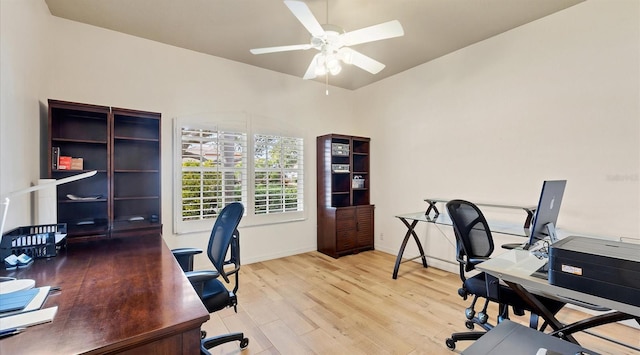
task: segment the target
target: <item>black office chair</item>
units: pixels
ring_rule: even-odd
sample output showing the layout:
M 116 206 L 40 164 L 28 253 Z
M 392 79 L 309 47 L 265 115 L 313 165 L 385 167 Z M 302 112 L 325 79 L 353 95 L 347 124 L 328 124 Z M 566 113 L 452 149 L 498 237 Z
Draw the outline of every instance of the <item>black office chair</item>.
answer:
M 240 267 L 239 233 L 237 229 L 245 209 L 241 203 L 235 202 L 228 205 L 220 212 L 212 229 L 208 245 L 207 254 L 216 270 L 210 271 L 193 271 L 193 259 L 195 255 L 201 253 L 201 249 L 189 248 L 183 248 L 171 250 L 207 309 L 211 313 L 232 306 L 237 313 L 238 272 Z M 206 333 L 202 331 L 201 354 L 210 354 L 208 350 L 218 345 L 233 341 L 239 341 L 241 349 L 247 348 L 250 339 L 244 337 L 244 333 L 233 333 L 206 338 Z M 218 277 L 222 277 L 226 283 L 230 283 L 230 275 L 234 275 L 235 283 L 233 290 L 228 290 Z M 233 265 L 233 269 L 225 269 L 225 265 Z M 230 248 L 229 258 L 225 259 L 228 253 Z
M 445 204 L 452 221 L 456 242 L 457 253 L 456 258 L 459 263 L 460 278 L 464 283 L 457 293 L 466 300 L 469 295 L 473 295 L 473 300 L 470 306 L 465 311 L 466 320 L 465 324 L 468 329 L 473 329 L 476 324 L 482 327 L 486 331 L 473 331 L 461 333 L 453 333 L 450 338 L 446 339 L 446 344 L 451 350 L 455 349 L 455 343 L 459 340 L 476 340 L 494 327 L 488 321 L 487 308 L 490 300 L 499 304 L 498 322 L 509 318 L 509 305 L 513 308 L 514 314 L 523 316 L 525 310 L 530 311 L 530 306 L 513 291 L 508 286 L 500 284 L 496 278 L 482 272 L 467 278 L 466 273 L 475 269 L 475 265 L 487 260 L 494 250 L 494 245 L 492 235 L 485 217 L 477 206 L 470 202 L 462 200 L 452 200 Z M 548 307 L 551 312 L 555 314 L 563 307 L 565 303 L 541 297 L 537 298 Z M 484 298 L 485 302 L 481 311 L 476 314 L 474 307 L 479 298 Z M 537 328 L 538 315 L 531 313 L 530 324 L 531 328 Z M 541 327 L 542 331 L 546 324 Z

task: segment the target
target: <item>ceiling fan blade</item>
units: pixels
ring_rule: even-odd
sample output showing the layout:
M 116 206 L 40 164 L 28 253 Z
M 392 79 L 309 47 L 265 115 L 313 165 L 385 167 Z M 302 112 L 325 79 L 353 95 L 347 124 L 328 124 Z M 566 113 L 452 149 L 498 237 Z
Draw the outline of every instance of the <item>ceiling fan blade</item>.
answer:
M 350 57 L 350 60 L 345 60 L 345 62 L 349 62 L 354 65 L 372 74 L 376 74 L 386 67 L 385 65 L 363 54 L 352 49 L 347 47 L 344 47 L 339 50 L 346 57 Z
M 301 1 L 284 1 L 285 4 L 296 17 L 299 20 L 312 36 L 317 37 L 322 36 L 325 31 L 305 3 Z
M 396 20 L 387 22 L 353 31 L 345 33 L 341 35 L 346 46 L 349 46 L 391 38 L 402 36 L 404 35 L 404 31 L 400 22 Z
M 278 52 L 298 50 L 307 50 L 313 47 L 309 44 L 300 44 L 298 45 L 292 45 L 272 47 L 261 48 L 251 49 L 250 50 L 251 53 L 256 55 L 258 54 L 262 54 Z
M 320 54 L 321 53 L 317 53 L 313 58 L 304 76 L 303 75 L 303 79 L 307 80 L 309 79 L 313 79 L 317 76 L 316 73 L 317 58 Z

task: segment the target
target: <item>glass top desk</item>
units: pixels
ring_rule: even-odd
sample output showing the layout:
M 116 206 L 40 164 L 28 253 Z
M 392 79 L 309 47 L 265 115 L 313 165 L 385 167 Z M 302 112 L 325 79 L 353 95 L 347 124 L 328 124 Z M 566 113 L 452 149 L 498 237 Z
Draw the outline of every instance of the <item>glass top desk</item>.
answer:
M 416 212 L 398 215 L 395 216 L 407 227 L 407 231 L 403 240 L 397 256 L 392 278 L 397 279 L 400 264 L 406 262 L 414 260 L 418 258 L 422 258 L 423 267 L 428 267 L 425 253 L 421 243 L 415 231 L 416 225 L 420 222 L 432 223 L 442 225 L 451 226 L 452 222 L 448 214 L 440 212 L 437 207 L 437 203 L 445 203 L 449 201 L 445 199 L 428 198 L 424 200 L 429 204 L 426 212 Z M 488 223 L 492 233 L 496 233 L 521 237 L 527 237 L 529 228 L 536 206 L 507 205 L 488 203 L 474 203 L 482 207 L 517 209 L 524 210 L 527 214 L 523 225 L 518 225 L 513 223 L 489 220 Z M 404 259 L 403 255 L 407 244 L 412 236 L 419 250 L 419 255 L 412 258 Z M 445 262 L 452 263 L 450 260 L 443 259 L 433 256 L 428 257 Z
M 532 306 L 535 313 L 543 317 L 554 330 L 551 334 L 564 337 L 574 342 L 570 334 L 596 326 L 628 319 L 635 319 L 640 325 L 640 307 L 580 292 L 549 284 L 547 280 L 531 275 L 547 261 L 540 259 L 526 250 L 514 249 L 476 265 L 476 269 L 485 272 L 502 280 L 528 303 Z M 613 311 L 595 316 L 567 325 L 560 323 L 550 311 L 533 296 L 538 295 L 589 308 L 604 307 Z

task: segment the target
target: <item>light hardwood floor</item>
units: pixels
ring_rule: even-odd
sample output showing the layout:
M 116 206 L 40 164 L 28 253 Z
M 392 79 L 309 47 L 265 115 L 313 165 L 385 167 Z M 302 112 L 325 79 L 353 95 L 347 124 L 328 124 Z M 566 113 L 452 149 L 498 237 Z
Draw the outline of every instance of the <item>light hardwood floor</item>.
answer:
M 459 341 L 455 351 L 448 350 L 443 341 L 453 332 L 467 330 L 464 325 L 464 309 L 471 303 L 456 295 L 461 283 L 458 275 L 434 268 L 423 269 L 419 263 L 403 263 L 397 280 L 391 279 L 395 256 L 380 251 L 370 251 L 334 259 L 317 252 L 313 252 L 242 266 L 240 273 L 239 303 L 237 315 L 231 308 L 211 314 L 211 319 L 202 326 L 210 335 L 242 330 L 250 340 L 249 347 L 241 352 L 236 342 L 212 349 L 213 354 L 456 354 L 470 345 L 469 341 Z M 575 337 L 583 346 L 598 352 L 610 354 L 638 354 L 629 349 L 587 334 L 579 334 Z M 597 328 L 599 333 L 640 347 L 640 330 L 617 324 Z M 564 322 L 580 318 L 583 314 L 565 307 L 557 317 Z M 490 310 L 490 323 L 495 323 L 496 308 Z M 516 321 L 527 324 L 528 317 L 511 317 Z

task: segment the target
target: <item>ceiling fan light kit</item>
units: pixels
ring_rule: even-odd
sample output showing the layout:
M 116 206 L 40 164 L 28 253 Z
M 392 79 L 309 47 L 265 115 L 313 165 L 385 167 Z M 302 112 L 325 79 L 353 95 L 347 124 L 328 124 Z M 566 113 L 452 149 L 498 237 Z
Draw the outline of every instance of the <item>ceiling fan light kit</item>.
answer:
M 302 79 L 313 79 L 320 76 L 335 75 L 339 74 L 342 69 L 341 63 L 354 65 L 375 75 L 383 69 L 385 65 L 349 47 L 354 45 L 386 39 L 403 36 L 404 31 L 399 21 L 395 20 L 349 32 L 345 32 L 341 27 L 328 24 L 321 25 L 304 2 L 285 0 L 285 4 L 311 35 L 310 43 L 253 49 L 249 51 L 255 55 L 287 51 L 315 49 L 319 51 L 312 59 Z

